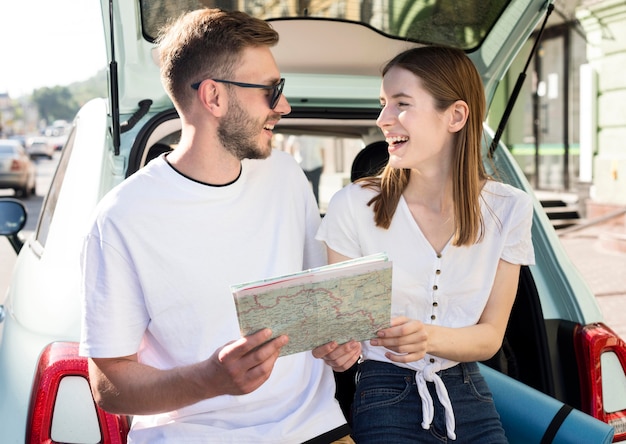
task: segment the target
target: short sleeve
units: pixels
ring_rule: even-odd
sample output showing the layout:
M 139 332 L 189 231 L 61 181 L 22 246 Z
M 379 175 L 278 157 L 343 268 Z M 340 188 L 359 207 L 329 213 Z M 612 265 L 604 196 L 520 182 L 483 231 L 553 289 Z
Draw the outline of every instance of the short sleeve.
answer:
M 508 219 L 508 226 L 507 235 L 501 258 L 506 261 L 514 264 L 525 265 L 534 265 L 535 261 L 534 250 L 532 242 L 532 231 L 533 207 L 531 197 L 519 190 L 515 195 L 515 200 Z
M 81 356 L 98 357 L 113 357 L 130 355 L 138 351 L 142 337 L 149 321 L 141 291 L 132 267 L 126 258 L 110 245 L 101 240 L 98 236 L 93 233 L 85 238 L 81 260 L 83 273 L 81 286 L 83 318 L 81 333 L 80 352 Z
M 330 202 L 326 213 L 322 220 L 321 224 L 315 238 L 326 243 L 327 247 L 346 257 L 354 258 L 363 256 L 362 249 L 359 241 L 357 221 L 352 195 L 356 192 L 360 191 L 360 185 L 350 184 L 345 187 L 333 195 Z

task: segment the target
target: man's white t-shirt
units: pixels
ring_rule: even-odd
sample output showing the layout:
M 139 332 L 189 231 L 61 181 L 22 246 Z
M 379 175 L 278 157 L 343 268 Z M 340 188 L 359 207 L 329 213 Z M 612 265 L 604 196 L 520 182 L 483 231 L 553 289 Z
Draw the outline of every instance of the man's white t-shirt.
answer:
M 194 363 L 207 359 L 216 349 L 241 337 L 230 285 L 293 272 L 325 264 L 324 246 L 313 238 L 319 225 L 319 212 L 305 176 L 291 156 L 275 150 L 267 160 L 243 160 L 241 175 L 235 182 L 225 186 L 211 186 L 194 181 L 175 171 L 162 156 L 123 182 L 102 200 L 92 228 L 85 241 L 82 260 L 83 268 L 84 318 L 80 349 L 82 355 L 103 358 L 138 354 L 140 362 L 161 369 Z M 309 352 L 279 358 L 268 381 L 252 393 L 240 396 L 218 396 L 169 413 L 134 417 L 129 439 L 133 442 L 163 442 L 296 443 L 311 439 L 346 423 L 334 395 L 335 386 L 332 370 Z

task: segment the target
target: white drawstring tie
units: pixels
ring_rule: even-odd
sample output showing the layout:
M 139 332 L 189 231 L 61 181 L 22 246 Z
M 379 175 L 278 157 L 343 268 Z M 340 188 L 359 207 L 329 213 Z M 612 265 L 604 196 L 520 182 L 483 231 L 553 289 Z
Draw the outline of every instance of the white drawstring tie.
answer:
M 428 362 L 429 356 L 420 361 L 411 363 L 411 366 L 397 363 L 396 364 L 416 371 L 415 379 L 419 395 L 421 399 L 423 416 L 421 425 L 425 430 L 429 430 L 434 418 L 434 403 L 426 383 L 430 382 L 434 383 L 438 398 L 444 408 L 447 437 L 452 440 L 456 440 L 455 427 L 455 417 L 450 398 L 444 383 L 437 372 L 450 368 L 458 364 L 457 362 L 435 359 L 434 362 Z

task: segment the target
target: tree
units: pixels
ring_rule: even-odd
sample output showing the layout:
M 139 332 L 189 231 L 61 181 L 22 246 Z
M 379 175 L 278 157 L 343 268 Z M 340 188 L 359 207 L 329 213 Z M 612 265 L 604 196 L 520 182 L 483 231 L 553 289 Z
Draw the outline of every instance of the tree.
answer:
M 79 105 L 68 87 L 64 86 L 55 86 L 50 88 L 48 87 L 37 89 L 33 92 L 32 99 L 38 109 L 40 117 L 44 119 L 48 122 L 52 122 L 56 120 L 63 120 L 72 121 L 79 108 Z
M 78 105 L 81 106 L 90 100 L 96 97 L 107 97 L 108 94 L 107 89 L 107 70 L 101 70 L 95 75 L 84 81 L 72 83 L 68 87 Z

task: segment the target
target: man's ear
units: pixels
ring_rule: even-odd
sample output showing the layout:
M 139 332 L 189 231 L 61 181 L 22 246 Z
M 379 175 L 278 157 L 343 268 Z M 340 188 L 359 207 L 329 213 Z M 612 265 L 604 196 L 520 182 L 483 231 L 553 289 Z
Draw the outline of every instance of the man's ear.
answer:
M 206 109 L 217 117 L 221 116 L 225 111 L 225 96 L 218 87 L 217 82 L 208 79 L 200 84 L 198 91 L 198 96 L 204 108 Z
M 461 130 L 465 125 L 469 115 L 469 108 L 466 102 L 462 100 L 458 100 L 452 104 L 448 110 L 450 114 L 449 129 L 450 132 L 457 132 Z

